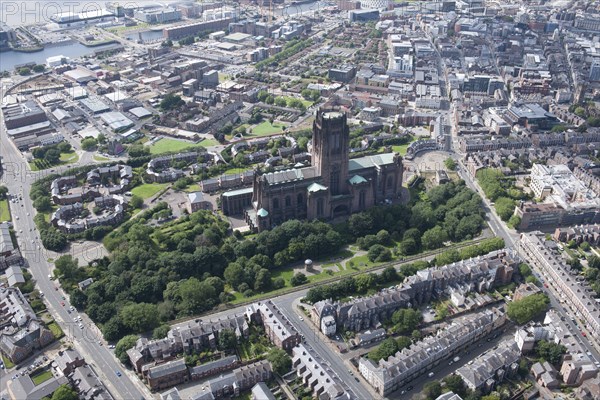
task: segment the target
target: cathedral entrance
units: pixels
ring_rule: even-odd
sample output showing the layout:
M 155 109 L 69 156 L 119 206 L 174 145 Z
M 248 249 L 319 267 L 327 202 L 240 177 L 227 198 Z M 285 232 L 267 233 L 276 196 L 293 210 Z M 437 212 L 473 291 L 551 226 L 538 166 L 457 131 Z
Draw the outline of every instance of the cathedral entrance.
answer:
M 349 209 L 347 205 L 342 204 L 335 207 L 333 211 L 333 218 L 349 215 L 350 213 Z

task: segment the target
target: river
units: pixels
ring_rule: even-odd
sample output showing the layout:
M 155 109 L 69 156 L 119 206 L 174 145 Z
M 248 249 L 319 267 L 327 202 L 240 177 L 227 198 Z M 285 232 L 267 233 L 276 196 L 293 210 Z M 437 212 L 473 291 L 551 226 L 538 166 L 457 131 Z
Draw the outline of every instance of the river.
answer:
M 61 55 L 68 57 L 72 59 L 93 53 L 98 50 L 111 46 L 110 44 L 101 46 L 91 47 L 87 47 L 75 41 L 71 41 L 63 44 L 56 44 L 50 47 L 46 47 L 41 51 L 30 53 L 26 53 L 11 51 L 0 53 L 0 71 L 12 71 L 16 65 L 34 62 L 37 64 L 45 64 L 47 58 L 54 56 Z

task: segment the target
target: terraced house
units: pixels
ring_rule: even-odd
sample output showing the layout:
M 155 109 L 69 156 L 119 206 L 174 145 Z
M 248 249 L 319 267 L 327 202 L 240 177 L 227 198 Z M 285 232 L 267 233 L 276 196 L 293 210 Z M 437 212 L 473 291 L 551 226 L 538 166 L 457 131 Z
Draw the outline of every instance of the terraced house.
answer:
M 359 362 L 359 369 L 361 374 L 373 387 L 380 395 L 387 395 L 396 390 L 471 344 L 503 325 L 506 321 L 506 315 L 503 309 L 492 309 L 460 318 L 454 321 L 447 327 L 433 336 L 429 336 L 388 358 L 380 360 L 378 364 L 366 358 L 361 358 Z
M 483 256 L 438 267 L 434 267 L 419 271 L 401 284 L 394 287 L 384 289 L 373 296 L 357 298 L 347 302 L 333 302 L 326 300 L 315 303 L 311 311 L 311 318 L 315 324 L 321 328 L 324 334 L 331 335 L 338 329 L 349 330 L 357 332 L 374 326 L 392 317 L 393 312 L 400 308 L 409 307 L 428 303 L 453 287 L 459 285 L 471 292 L 485 292 L 498 285 L 502 285 L 511 281 L 514 268 L 518 265 L 518 260 L 506 249 L 492 252 Z M 334 330 L 326 320 L 335 319 L 336 330 Z

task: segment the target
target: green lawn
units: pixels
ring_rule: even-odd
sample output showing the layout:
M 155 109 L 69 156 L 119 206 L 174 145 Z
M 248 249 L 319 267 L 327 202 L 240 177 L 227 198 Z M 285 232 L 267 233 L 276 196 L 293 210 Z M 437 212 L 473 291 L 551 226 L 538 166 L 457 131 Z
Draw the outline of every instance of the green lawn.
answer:
M 1 357 L 6 369 L 9 369 L 14 367 L 15 365 L 12 361 L 3 355 Z
M 213 139 L 204 139 L 198 144 L 201 146 L 206 148 L 207 147 L 218 145 L 219 143 L 217 140 Z
M 61 153 L 60 158 L 61 164 L 68 164 L 76 162 L 79 158 L 77 154 L 78 153 L 72 152 L 68 153 Z
M 95 154 L 93 157 L 94 160 L 97 161 L 101 162 L 104 161 L 109 161 L 109 158 L 99 155 Z
M 8 203 L 8 200 L 5 199 L 0 201 L 0 222 L 5 221 L 10 221 L 11 219 Z
M 50 331 L 51 331 L 55 338 L 56 339 L 58 339 L 65 335 L 64 334 L 62 330 L 55 321 L 54 321 L 47 325 L 47 326 Z
M 288 96 L 283 96 L 286 100 L 286 101 L 290 99 L 296 99 L 301 100 L 301 101 L 306 108 L 307 108 L 313 104 L 313 102 L 309 100 L 307 100 L 301 97 L 299 98 Z
M 176 139 L 168 138 L 163 138 L 153 143 L 150 147 L 151 154 L 159 154 L 169 152 L 175 152 L 182 151 L 191 147 L 195 147 L 195 144 L 190 142 Z
M 225 176 L 226 175 L 231 175 L 240 174 L 244 172 L 253 169 L 251 168 L 230 168 L 224 171 Z
M 261 136 L 274 134 L 283 132 L 282 127 L 284 127 L 287 125 L 275 122 L 272 126 L 269 121 L 265 121 L 252 128 L 251 136 Z
M 50 371 L 46 370 L 42 372 L 35 375 L 30 376 L 33 382 L 36 386 L 52 378 L 53 376 L 52 372 Z
M 143 184 L 139 186 L 134 188 L 131 190 L 132 194 L 140 197 L 144 199 L 150 198 L 160 191 L 167 187 L 167 184 L 152 183 L 154 184 Z
M 52 164 L 42 159 L 35 159 L 28 163 L 32 171 L 38 171 L 47 169 L 55 167 L 61 165 L 65 165 L 74 163 L 78 161 L 79 156 L 73 151 L 66 153 L 60 153 L 60 162 L 57 164 Z

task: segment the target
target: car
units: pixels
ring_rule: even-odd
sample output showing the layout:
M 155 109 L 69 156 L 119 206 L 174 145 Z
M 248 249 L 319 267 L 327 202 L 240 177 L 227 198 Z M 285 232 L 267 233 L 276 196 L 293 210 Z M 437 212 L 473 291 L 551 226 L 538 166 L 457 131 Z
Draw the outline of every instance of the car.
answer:
M 448 364 L 449 366 L 453 365 L 453 361 L 450 361 Z
M 456 362 L 460 361 L 460 357 L 459 356 L 455 356 L 457 357 L 454 357 L 453 361 Z
M 51 274 L 49 274 L 48 277 L 49 280 L 52 280 L 53 279 Z
M 43 358 L 43 361 L 48 361 L 48 359 L 45 355 Z
M 19 220 L 19 216 L 17 214 L 16 219 Z
M 100 341 L 98 341 L 99 346 L 103 346 L 103 343 Z
M 72 306 L 71 306 L 68 308 L 72 311 L 75 311 L 75 308 Z
M 434 376 L 434 372 L 430 372 L 428 375 L 428 377 L 433 377 Z
M 46 295 L 42 292 L 40 292 L 40 297 L 44 297 Z
M 62 296 L 62 300 L 66 300 L 65 296 Z
M 360 382 L 359 378 L 357 377 L 353 378 L 358 382 Z
M 115 349 L 115 345 L 109 345 L 109 347 L 108 345 L 109 349 Z
M 299 317 L 300 321 L 304 321 L 303 317 L 299 316 L 301 317 Z
M 68 312 L 66 313 L 71 314 L 71 311 L 69 310 L 66 311 Z
M 117 370 L 116 373 L 117 376 L 120 377 L 122 376 L 121 372 Z
M 61 306 L 63 306 L 64 308 L 65 304 L 64 302 L 63 302 L 61 302 Z
M 30 216 L 30 213 L 27 213 L 27 216 Z
M 413 386 L 408 386 L 406 389 L 406 391 L 411 391 L 413 388 Z
M 79 328 L 82 329 L 84 328 L 83 324 L 79 323 Z
M 59 289 L 59 287 L 57 286 L 55 286 L 55 291 L 58 291 Z
M 583 337 L 586 337 L 587 336 L 585 332 L 581 331 L 583 332 L 581 332 Z

